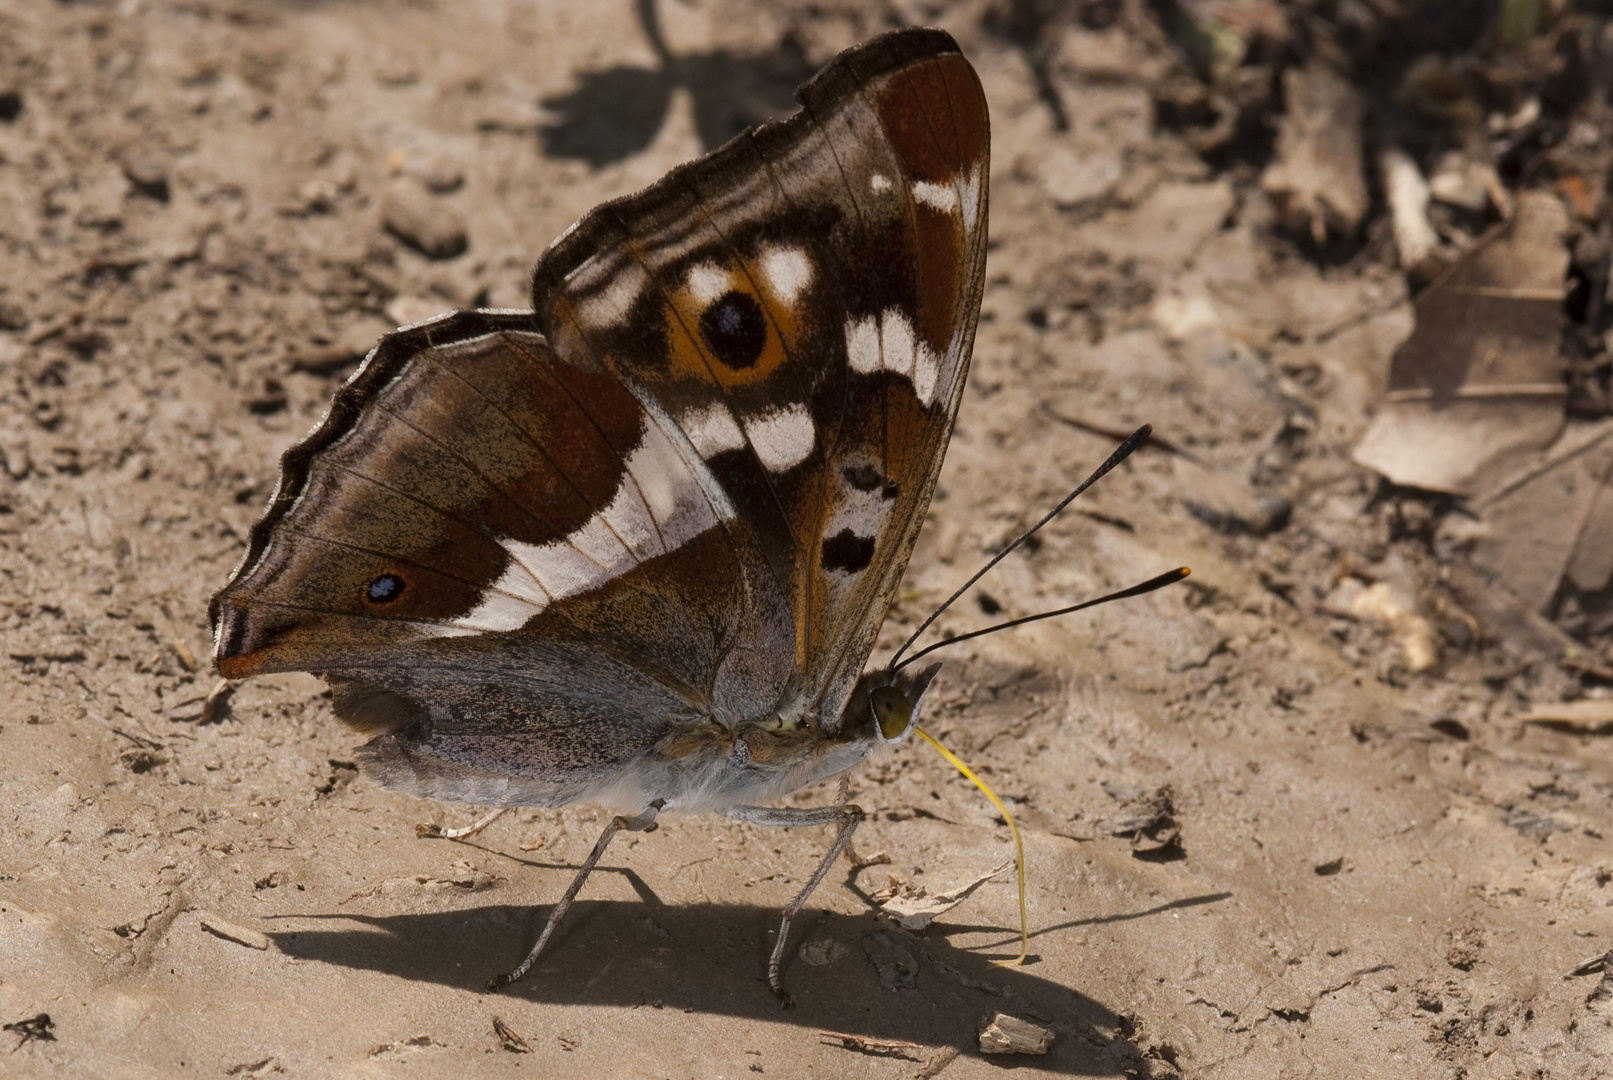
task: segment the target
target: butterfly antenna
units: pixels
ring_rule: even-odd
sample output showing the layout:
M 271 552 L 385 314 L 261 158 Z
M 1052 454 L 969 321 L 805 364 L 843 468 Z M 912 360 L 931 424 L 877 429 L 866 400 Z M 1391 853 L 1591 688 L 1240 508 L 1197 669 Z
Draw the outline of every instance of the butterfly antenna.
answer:
M 992 633 L 1033 622 L 1065 615 L 1109 602 L 1145 594 L 1169 585 L 1190 576 L 1191 570 L 1186 567 L 1179 567 L 1141 583 L 1098 598 L 1062 608 L 1010 620 L 946 639 L 926 647 L 909 657 L 891 671 L 898 670 L 938 649 Z
M 1070 502 L 1123 461 L 1149 437 L 1152 431 L 1151 425 L 1145 424 L 1124 441 L 1107 460 L 1035 524 L 1017 537 L 989 560 L 928 617 L 924 621 L 893 655 L 887 669 L 893 672 L 906 664 L 900 662 L 902 656 L 932 623 L 998 563 L 1061 512 Z M 1020 621 L 1068 613 L 1082 606 L 1103 602 L 1099 601 Z M 1103 599 L 1117 599 L 1125 595 L 1136 595 L 1128 591 Z M 1170 582 L 1163 581 L 1151 587 L 1157 588 Z M 1185 569 L 1175 573 L 1186 577 Z M 963 639 L 954 637 L 944 644 Z M 928 652 L 939 646 L 932 646 L 923 652 Z M 1137 587 L 1146 592 L 1152 589 Z

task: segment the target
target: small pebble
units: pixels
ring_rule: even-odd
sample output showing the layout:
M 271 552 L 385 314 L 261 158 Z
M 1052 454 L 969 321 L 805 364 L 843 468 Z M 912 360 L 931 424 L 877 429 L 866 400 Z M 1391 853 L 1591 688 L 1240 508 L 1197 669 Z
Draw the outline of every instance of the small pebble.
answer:
M 405 243 L 434 260 L 453 258 L 467 250 L 468 240 L 465 222 L 450 207 L 432 197 L 415 183 L 402 183 L 393 187 L 382 205 L 384 227 Z

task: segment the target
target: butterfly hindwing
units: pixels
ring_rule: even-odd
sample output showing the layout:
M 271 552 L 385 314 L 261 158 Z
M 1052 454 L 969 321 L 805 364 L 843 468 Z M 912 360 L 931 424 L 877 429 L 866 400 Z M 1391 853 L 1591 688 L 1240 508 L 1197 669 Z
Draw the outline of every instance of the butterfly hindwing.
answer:
M 712 674 L 737 637 L 781 636 L 788 619 L 780 603 L 724 604 L 743 584 L 743 567 L 718 517 L 730 513 L 713 483 L 671 446 L 660 427 L 612 377 L 566 365 L 522 314 L 462 313 L 385 338 L 312 436 L 288 452 L 272 509 L 254 531 L 242 569 L 214 602 L 220 669 L 228 678 L 281 670 L 313 670 L 342 681 L 337 710 L 353 725 L 379 732 L 430 719 L 435 754 L 476 765 L 491 754 L 505 766 L 511 745 L 552 743 L 573 771 L 630 757 L 665 735 L 671 723 L 723 707 Z M 564 772 L 535 753 L 520 776 Z M 751 668 L 746 679 L 781 686 L 784 675 Z M 475 735 L 499 729 L 512 736 L 507 746 Z

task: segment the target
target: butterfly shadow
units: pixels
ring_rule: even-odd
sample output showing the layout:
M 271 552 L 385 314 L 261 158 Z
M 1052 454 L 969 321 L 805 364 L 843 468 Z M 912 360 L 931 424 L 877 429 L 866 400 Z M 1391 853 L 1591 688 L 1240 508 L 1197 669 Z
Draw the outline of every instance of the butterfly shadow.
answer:
M 1038 976 L 1034 967 L 997 968 L 990 958 L 1012 955 L 1017 941 L 1008 937 L 981 950 L 952 945 L 951 936 L 1001 928 L 936 925 L 921 935 L 885 925 L 870 912 L 853 916 L 810 909 L 795 921 L 782 977 L 796 1005 L 784 1011 L 763 976 L 779 918 L 775 906 L 712 902 L 666 906 L 630 871 L 615 870 L 628 876 L 642 901 L 581 900 L 573 906 L 533 972 L 499 995 L 536 1002 L 671 1010 L 786 1022 L 878 1040 L 893 1040 L 972 1051 L 980 1018 L 998 1010 L 1043 1023 L 1057 1033 L 1049 1056 L 1035 1059 L 1036 1067 L 1071 1075 L 1109 1075 L 1138 1052 L 1120 1036 L 1128 1026 L 1112 1009 L 1079 991 Z M 293 957 L 483 993 L 488 976 L 508 970 L 525 954 L 549 910 L 548 906 L 488 905 L 453 910 L 383 916 L 339 915 L 288 916 L 302 928 L 270 933 L 280 951 Z M 1219 894 L 1044 928 L 1036 936 L 1085 925 L 1164 916 L 1171 910 L 1226 898 Z M 347 924 L 308 930 L 309 921 Z
M 544 151 L 549 157 L 582 160 L 596 169 L 622 160 L 647 148 L 663 126 L 675 91 L 683 87 L 691 97 L 695 127 L 704 150 L 715 149 L 745 129 L 795 111 L 793 89 L 813 71 L 798 43 L 787 37 L 773 53 L 743 54 L 721 49 L 675 56 L 663 37 L 654 0 L 638 0 L 636 7 L 641 29 L 659 60 L 655 68 L 622 65 L 577 73 L 575 90 L 541 100 L 542 106 L 555 118 L 538 129 Z

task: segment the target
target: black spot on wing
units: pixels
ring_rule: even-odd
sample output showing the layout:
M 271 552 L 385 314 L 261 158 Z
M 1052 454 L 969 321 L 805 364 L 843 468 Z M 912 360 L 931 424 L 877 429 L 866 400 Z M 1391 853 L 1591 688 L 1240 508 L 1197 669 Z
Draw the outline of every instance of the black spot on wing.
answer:
M 871 492 L 879 488 L 883 500 L 890 501 L 896 499 L 900 491 L 900 486 L 887 480 L 872 465 L 862 464 L 843 468 L 842 473 L 849 485 L 856 490 L 862 492 Z
M 751 367 L 760 356 L 767 342 L 767 322 L 758 302 L 745 292 L 729 291 L 709 305 L 700 317 L 699 324 L 702 336 L 714 356 L 731 370 Z
M 875 538 L 856 535 L 848 527 L 833 536 L 823 540 L 823 567 L 828 570 L 854 574 L 866 568 L 872 560 L 875 549 Z

